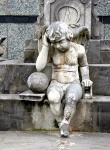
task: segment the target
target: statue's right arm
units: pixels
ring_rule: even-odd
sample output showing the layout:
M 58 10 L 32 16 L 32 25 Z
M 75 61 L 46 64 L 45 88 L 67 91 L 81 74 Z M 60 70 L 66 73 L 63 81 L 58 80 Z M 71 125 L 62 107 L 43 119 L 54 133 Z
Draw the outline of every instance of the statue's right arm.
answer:
M 43 46 L 41 51 L 36 61 L 36 67 L 37 71 L 40 71 L 44 69 L 47 63 L 48 55 L 48 47 Z
M 40 71 L 44 69 L 47 63 L 48 57 L 49 45 L 46 38 L 46 35 L 44 35 L 43 44 L 41 52 L 40 52 L 36 61 L 36 67 L 37 71 Z

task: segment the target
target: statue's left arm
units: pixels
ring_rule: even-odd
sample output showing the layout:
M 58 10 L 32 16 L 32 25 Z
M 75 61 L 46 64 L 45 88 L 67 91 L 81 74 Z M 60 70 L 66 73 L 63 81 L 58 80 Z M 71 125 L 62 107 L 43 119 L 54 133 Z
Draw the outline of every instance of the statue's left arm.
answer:
M 92 85 L 92 81 L 90 80 L 89 73 L 89 68 L 87 60 L 87 56 L 86 55 L 85 50 L 82 46 L 81 48 L 83 49 L 79 51 L 81 51 L 79 55 L 78 64 L 79 62 L 80 71 L 82 79 L 82 82 L 85 86 L 90 87 Z

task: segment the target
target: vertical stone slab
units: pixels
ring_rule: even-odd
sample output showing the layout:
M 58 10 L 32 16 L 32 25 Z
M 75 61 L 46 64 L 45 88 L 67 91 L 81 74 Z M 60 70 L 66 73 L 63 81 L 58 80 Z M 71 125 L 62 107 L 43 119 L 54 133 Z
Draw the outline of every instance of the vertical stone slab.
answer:
M 8 24 L 8 58 L 11 59 L 18 59 L 23 60 L 24 52 L 25 44 L 25 40 L 30 39 L 34 39 L 35 29 L 34 24 Z
M 97 6 L 95 8 L 96 15 L 101 16 L 109 16 L 110 14 L 110 1 L 108 0 L 98 0 L 99 2 Z
M 110 16 L 110 1 L 108 0 L 99 0 L 99 2 L 97 6 L 95 8 L 95 12 L 97 16 Z M 110 39 L 110 24 L 104 24 L 102 21 L 101 34 L 101 39 Z
M 101 40 L 100 43 L 101 44 L 100 49 L 101 47 L 100 51 L 100 55 L 101 63 L 104 64 L 110 64 L 110 40 Z
M 91 0 L 84 2 L 86 1 L 80 0 L 59 0 L 61 1 L 55 0 L 48 0 L 45 2 L 44 13 L 44 22 L 47 26 L 48 25 L 55 21 L 61 21 L 66 23 L 70 25 L 71 28 L 76 28 L 80 26 L 85 26 L 83 25 L 87 26 L 91 34 Z
M 7 15 L 8 13 L 8 5 L 7 0 L 0 0 L 0 15 Z
M 90 40 L 88 54 L 87 52 L 88 63 L 91 64 L 100 64 L 100 40 Z

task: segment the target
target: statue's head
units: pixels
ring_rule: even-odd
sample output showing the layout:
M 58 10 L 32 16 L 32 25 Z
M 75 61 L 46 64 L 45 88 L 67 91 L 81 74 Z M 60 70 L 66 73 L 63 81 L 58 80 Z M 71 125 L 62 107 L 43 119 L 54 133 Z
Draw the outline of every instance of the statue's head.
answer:
M 50 25 L 49 26 L 46 31 L 47 37 L 50 41 L 51 42 L 56 42 L 65 38 L 68 40 L 71 40 L 73 37 L 73 33 L 70 31 L 70 27 L 66 24 L 62 22 L 55 22 Z
M 62 51 L 62 52 L 68 49 L 70 44 L 71 39 L 73 38 L 73 34 L 70 30 L 68 25 L 64 23 L 60 22 L 56 22 L 52 23 L 47 29 L 46 31 L 46 35 L 47 39 L 51 42 L 49 43 L 52 43 L 54 47 L 60 51 Z

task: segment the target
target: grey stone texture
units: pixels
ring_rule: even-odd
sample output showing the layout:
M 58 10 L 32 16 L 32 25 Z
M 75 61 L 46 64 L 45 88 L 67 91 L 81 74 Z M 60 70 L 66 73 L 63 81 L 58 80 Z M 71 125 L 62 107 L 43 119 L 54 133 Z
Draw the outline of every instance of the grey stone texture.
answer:
M 0 105 L 0 128 L 1 132 L 3 130 L 20 130 L 39 129 L 53 130 L 57 129 L 57 124 L 55 123 L 55 119 L 52 113 L 51 112 L 48 102 L 46 99 L 42 102 L 27 101 L 23 101 L 19 96 L 18 94 L 1 94 Z M 92 117 L 92 107 L 93 101 L 91 100 L 86 100 L 81 100 L 78 105 L 77 107 L 78 107 L 75 117 L 72 120 L 70 130 L 84 131 L 91 131 L 93 130 Z
M 110 134 L 105 133 L 91 133 L 75 132 L 71 133 L 70 138 L 61 138 L 58 131 L 41 131 L 43 132 L 36 131 L 32 132 L 34 131 L 6 131 L 8 132 L 1 131 L 0 134 L 0 142 L 1 142 L 0 146 L 0 150 L 42 150 L 74 150 L 72 149 L 79 150 L 109 150 L 110 148 Z
M 57 124 L 55 123 L 55 119 L 52 113 L 51 113 L 49 105 L 46 99 L 43 99 L 45 100 L 41 102 L 29 101 L 24 101 L 20 98 L 18 94 L 1 94 L 0 105 L 0 131 L 19 130 L 58 130 Z M 110 108 L 109 109 L 110 101 L 109 103 L 110 96 L 96 96 L 92 98 L 94 99 L 83 99 L 79 102 L 77 106 L 77 110 L 75 115 L 71 122 L 70 127 L 70 131 L 77 131 L 94 132 L 92 131 L 101 132 L 110 132 L 109 124 L 110 118 L 109 116 Z
M 93 64 L 88 66 L 90 66 L 90 77 L 93 82 L 93 94 L 96 95 L 102 95 L 109 96 L 110 94 L 110 89 L 109 91 L 110 87 L 110 64 Z
M 95 12 L 97 16 L 110 16 L 110 1 L 108 0 L 99 0 L 99 2 L 97 6 L 95 8 Z M 108 24 L 103 24 L 102 22 L 101 29 L 101 39 L 110 39 L 110 25 Z
M 0 102 L 0 129 L 1 131 L 10 130 L 22 130 L 47 129 L 47 130 L 51 129 L 55 129 L 54 122 L 54 118 L 51 112 L 50 111 L 49 105 L 32 101 L 22 101 L 16 93 L 16 97 L 15 101 L 13 98 L 13 94 L 11 95 L 12 97 L 12 99 L 10 99 L 10 95 L 8 93 L 7 96 L 5 95 L 1 97 Z M 4 100 L 2 99 L 5 98 Z
M 34 39 L 35 37 L 35 29 L 34 24 L 0 24 L 0 31 L 1 35 L 0 35 L 1 37 L 5 36 L 6 37 L 6 41 L 3 43 L 5 51 L 5 53 L 3 57 L 10 59 L 16 59 L 23 60 L 24 58 L 25 40 L 26 41 L 28 39 Z
M 5 62 L 1 62 L 0 67 L 0 93 L 8 93 L 6 94 L 11 93 L 15 94 L 17 93 L 21 93 L 29 89 L 27 85 L 27 80 L 30 75 L 34 72 L 36 71 L 35 64 L 33 63 L 22 63 L 15 61 L 3 61 Z M 52 66 L 48 65 L 47 66 L 43 71 L 47 76 L 50 82 L 51 72 L 51 67 Z
M 27 80 L 29 76 L 30 75 L 34 72 L 36 71 L 35 64 L 29 63 L 18 63 L 14 61 L 14 64 L 9 61 L 6 61 L 6 63 L 1 62 L 0 67 L 0 93 L 8 93 L 12 94 L 21 93 L 29 89 L 27 85 Z M 110 95 L 110 83 L 109 85 L 110 79 L 110 65 L 105 64 L 91 64 L 89 65 L 90 73 L 90 77 L 94 84 L 93 85 L 93 94 L 96 95 Z M 44 72 L 48 77 L 50 82 L 51 76 L 51 70 L 52 72 L 51 64 L 50 64 L 43 70 L 43 74 Z
M 8 65 L 7 64 L 1 65 L 0 66 L 1 70 L 0 68 L 0 93 L 19 93 L 23 92 L 28 89 L 27 82 L 27 80 L 29 76 L 32 72 L 35 72 L 36 68 L 35 70 L 35 66 L 34 64 L 27 66 L 29 65 L 25 65 L 23 64 L 19 65 L 16 63 Z
M 93 106 L 93 127 L 94 131 L 101 132 L 109 132 L 110 134 L 110 123 L 109 125 L 110 119 L 110 114 L 109 116 L 110 112 L 110 96 L 102 97 L 102 96 L 98 98 L 96 99 L 98 100 L 94 101 Z
M 4 58 L 13 59 L 19 59 L 23 60 L 24 58 L 24 52 L 25 44 L 25 40 L 30 39 L 34 39 L 35 37 L 35 29 L 36 31 L 34 24 L 12 24 L 14 23 L 8 24 L 4 24 L 0 23 L 0 36 L 2 36 L 2 35 L 7 37 L 7 39 L 4 44 L 5 51 Z M 6 15 L 17 16 L 15 15 L 28 16 L 34 16 L 32 15 L 38 16 L 40 14 L 39 1 L 37 0 L 17 0 L 0 0 L 0 14 L 1 16 Z
M 48 77 L 43 73 L 39 72 L 35 72 L 31 74 L 28 78 L 27 83 L 30 90 L 35 93 L 41 93 L 45 91 L 46 91 L 47 87 L 48 87 L 49 83 Z
M 104 40 L 90 40 L 88 54 L 87 52 L 88 62 L 90 64 L 110 64 L 110 40 L 106 40 L 102 39 Z
M 29 1 L 25 0 L 0 0 L 0 14 L 3 15 L 39 15 L 39 1 L 37 0 L 27 0 Z
M 71 25 L 72 28 L 76 28 L 80 26 L 84 26 L 85 25 L 89 30 L 91 34 L 91 0 L 86 1 L 86 2 L 78 0 L 64 0 L 66 1 L 60 0 L 61 1 L 55 0 L 51 0 L 46 3 L 45 1 L 44 16 L 44 24 L 47 25 L 51 24 L 53 22 L 57 21 L 61 21 Z M 72 17 L 73 15 L 74 13 L 74 17 Z
M 110 14 L 110 0 L 98 0 L 99 2 L 97 6 L 95 8 L 96 15 L 101 16 L 109 16 Z

